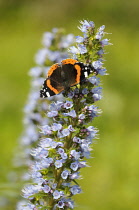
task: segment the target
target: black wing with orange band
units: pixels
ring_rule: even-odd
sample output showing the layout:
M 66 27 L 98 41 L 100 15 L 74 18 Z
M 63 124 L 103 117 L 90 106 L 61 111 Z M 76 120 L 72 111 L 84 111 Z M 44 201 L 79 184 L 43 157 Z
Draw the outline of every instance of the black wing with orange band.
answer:
M 70 87 L 80 83 L 83 80 L 92 72 L 93 72 L 93 69 L 91 65 L 81 63 L 76 60 L 72 59 L 66 59 L 62 61 L 61 64 L 56 64 L 52 65 L 48 72 L 47 77 L 47 78 L 44 82 L 42 89 L 40 91 L 40 97 L 44 97 L 43 98 L 52 96 L 58 94 L 64 90 Z

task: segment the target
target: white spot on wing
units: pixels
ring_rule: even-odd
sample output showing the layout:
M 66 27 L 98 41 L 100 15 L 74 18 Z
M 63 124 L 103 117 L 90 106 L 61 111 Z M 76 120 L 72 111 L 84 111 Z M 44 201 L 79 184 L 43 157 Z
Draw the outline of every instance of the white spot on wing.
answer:
M 84 72 L 84 76 L 87 77 L 88 77 L 88 73 L 86 72 Z
M 46 92 L 46 96 L 49 97 L 50 97 L 50 96 L 49 92 Z

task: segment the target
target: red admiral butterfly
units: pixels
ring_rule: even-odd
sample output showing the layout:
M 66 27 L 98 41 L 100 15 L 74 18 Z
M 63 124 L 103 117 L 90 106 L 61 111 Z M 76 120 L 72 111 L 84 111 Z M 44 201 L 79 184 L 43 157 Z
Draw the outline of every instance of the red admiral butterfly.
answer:
M 58 94 L 64 90 L 70 87 L 78 84 L 86 78 L 90 73 L 94 71 L 94 70 L 93 66 L 89 64 L 85 64 L 73 59 L 66 59 L 61 61 L 61 64 L 57 63 L 57 64 L 52 65 L 48 72 L 46 80 L 45 80 L 42 88 L 40 91 L 40 97 L 44 98 L 47 97 L 54 96 L 52 95 Z

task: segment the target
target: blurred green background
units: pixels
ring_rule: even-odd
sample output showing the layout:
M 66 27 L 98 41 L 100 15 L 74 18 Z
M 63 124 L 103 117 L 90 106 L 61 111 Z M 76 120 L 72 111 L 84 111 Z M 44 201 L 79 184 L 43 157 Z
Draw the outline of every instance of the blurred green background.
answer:
M 14 155 L 14 149 L 18 143 L 17 140 L 21 133 L 22 129 L 22 119 L 23 115 L 22 111 L 29 91 L 29 78 L 27 74 L 29 69 L 35 65 L 33 59 L 36 52 L 41 46 L 40 42 L 43 32 L 49 31 L 54 27 L 62 27 L 66 29 L 67 33 L 73 33 L 77 36 L 80 32 L 77 28 L 79 21 L 84 19 L 93 20 L 97 26 L 106 25 L 106 31 L 112 34 L 106 36 L 111 39 L 112 45 L 105 48 L 109 52 L 106 56 L 105 66 L 106 66 L 110 75 L 102 78 L 104 97 L 102 101 L 98 103 L 99 107 L 103 110 L 103 115 L 94 121 L 94 125 L 100 129 L 100 138 L 94 146 L 93 159 L 88 160 L 91 166 L 81 171 L 84 178 L 80 182 L 84 193 L 76 196 L 75 199 L 78 206 L 74 209 L 81 210 L 139 210 L 139 105 L 138 97 L 139 93 L 139 10 L 139 0 L 133 0 L 57 0 L 0 0 L 0 98 L 0 123 L 1 133 L 0 142 L 0 194 L 4 195 L 3 184 L 7 179 L 8 173 L 12 166 L 11 162 Z M 6 208 L 0 207 L 1 210 L 14 210 L 12 205 Z

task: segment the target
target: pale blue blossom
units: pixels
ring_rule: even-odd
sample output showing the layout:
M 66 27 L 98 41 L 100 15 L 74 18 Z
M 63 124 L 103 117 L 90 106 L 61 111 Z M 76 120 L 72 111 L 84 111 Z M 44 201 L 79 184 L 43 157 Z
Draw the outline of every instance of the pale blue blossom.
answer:
M 52 112 L 48 112 L 47 115 L 49 117 L 55 117 L 59 114 L 58 113 L 57 111 L 50 111 Z
M 62 179 L 67 179 L 69 174 L 69 171 L 68 170 L 64 170 L 61 174 Z
M 109 40 L 107 39 L 103 39 L 101 42 L 102 45 L 104 46 L 109 44 Z
M 50 52 L 48 49 L 44 48 L 44 49 L 39 50 L 35 57 L 35 60 L 38 65 L 43 65 L 45 62 L 46 58 L 47 58 L 51 57 L 49 56 Z
M 62 159 L 60 160 L 56 160 L 55 163 L 55 167 L 57 168 L 61 168 L 63 164 L 63 160 Z
M 74 104 L 70 101 L 66 101 L 66 103 L 64 103 L 63 107 L 67 109 L 70 109 L 73 105 Z
M 49 193 L 51 189 L 50 186 L 46 185 L 44 185 L 42 189 L 45 193 Z
M 76 36 L 76 42 L 78 43 L 82 43 L 84 40 L 84 38 L 80 36 Z
M 78 194 L 82 193 L 81 192 L 81 188 L 77 185 L 73 185 L 75 186 L 72 186 L 70 190 L 73 195 Z
M 53 195 L 54 199 L 59 199 L 61 196 L 60 191 L 56 190 L 53 192 Z
M 51 46 L 52 42 L 52 41 L 54 38 L 54 34 L 50 32 L 45 32 L 43 35 L 43 37 L 42 42 L 44 46 L 49 47 Z
M 70 167 L 73 171 L 77 171 L 78 167 L 79 167 L 79 163 L 76 161 L 74 162 L 72 162 L 70 166 Z

